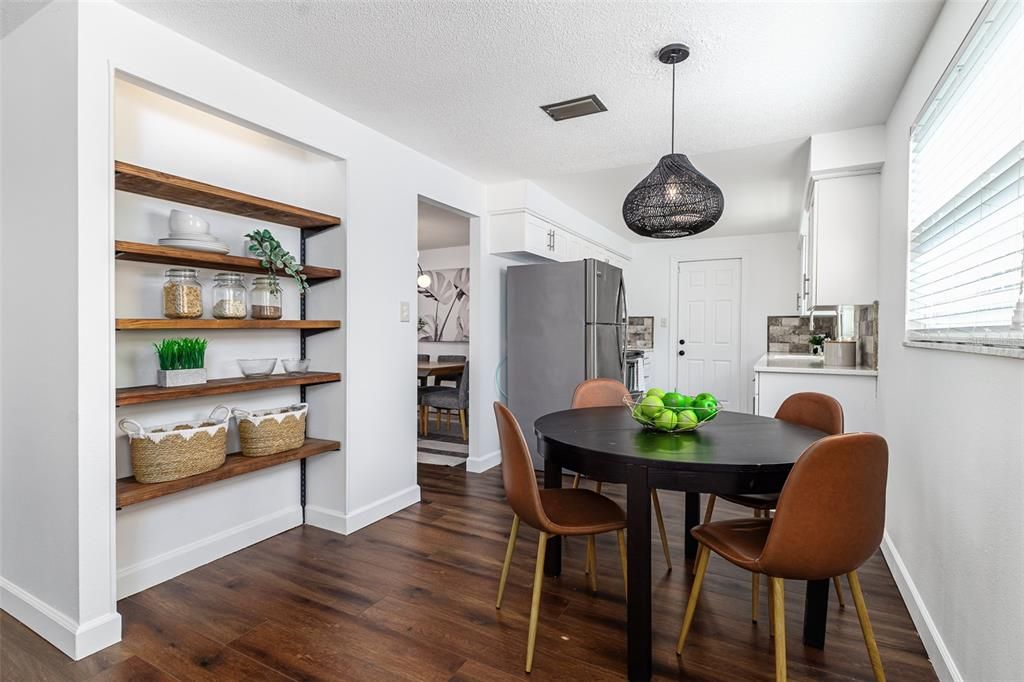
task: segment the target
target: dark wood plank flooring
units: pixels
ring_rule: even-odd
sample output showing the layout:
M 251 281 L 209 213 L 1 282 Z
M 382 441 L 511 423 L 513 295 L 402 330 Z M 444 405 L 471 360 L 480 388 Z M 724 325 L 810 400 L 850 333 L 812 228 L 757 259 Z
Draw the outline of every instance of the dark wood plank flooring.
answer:
M 420 465 L 423 502 L 347 537 L 310 527 L 296 528 L 119 602 L 125 628 L 123 641 L 76 664 L 8 615 L 0 613 L 0 679 L 9 680 L 502 680 L 526 677 L 523 672 L 536 532 L 523 527 L 502 610 L 495 611 L 494 598 L 512 512 L 504 502 L 499 470 L 473 476 L 462 469 Z M 670 530 L 675 571 L 667 572 L 657 539 L 653 541 L 654 587 L 654 671 L 660 679 L 772 680 L 774 669 L 767 622 L 767 597 L 762 586 L 760 624 L 751 624 L 749 574 L 713 558 L 684 659 L 675 657 L 674 646 L 691 577 L 682 555 L 682 495 L 663 491 L 661 498 Z M 588 593 L 582 569 L 585 543 L 577 538 L 566 543 L 562 577 L 545 581 L 533 679 L 619 680 L 625 673 L 625 604 L 613 535 L 599 538 L 599 592 Z M 790 678 L 824 680 L 872 679 L 853 604 L 842 610 L 831 599 L 826 650 L 805 649 L 800 640 L 804 586 L 787 584 L 787 646 Z M 880 553 L 861 569 L 861 580 L 888 676 L 894 680 L 935 680 L 935 675 Z M 722 502 L 715 518 L 743 512 Z M 610 486 L 609 494 L 621 500 L 622 486 Z

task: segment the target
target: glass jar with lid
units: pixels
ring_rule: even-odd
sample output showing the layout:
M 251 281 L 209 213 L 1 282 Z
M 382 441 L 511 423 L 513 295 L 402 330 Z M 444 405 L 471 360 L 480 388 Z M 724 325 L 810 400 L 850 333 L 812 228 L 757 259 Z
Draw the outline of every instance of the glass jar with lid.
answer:
M 250 293 L 251 315 L 252 319 L 280 319 L 282 315 L 281 293 L 275 278 L 263 276 L 254 278 Z
M 176 319 L 198 318 L 203 316 L 202 286 L 198 279 L 196 270 L 188 268 L 172 268 L 165 272 L 166 281 L 162 288 L 163 304 L 163 313 L 166 318 Z
M 220 319 L 243 319 L 247 316 L 246 289 L 240 274 L 223 272 L 214 276 L 213 305 L 212 311 L 213 317 Z

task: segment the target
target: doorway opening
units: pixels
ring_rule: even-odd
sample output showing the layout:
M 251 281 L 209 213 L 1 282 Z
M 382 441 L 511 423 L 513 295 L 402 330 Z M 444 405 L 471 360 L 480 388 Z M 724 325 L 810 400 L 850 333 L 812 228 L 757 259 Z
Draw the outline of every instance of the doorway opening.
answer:
M 420 197 L 418 201 L 417 257 L 418 263 L 417 284 L 418 394 L 417 417 L 418 421 L 417 463 L 439 466 L 465 466 L 469 453 L 469 383 L 468 362 L 470 355 L 470 293 L 471 223 L 469 217 L 450 208 Z

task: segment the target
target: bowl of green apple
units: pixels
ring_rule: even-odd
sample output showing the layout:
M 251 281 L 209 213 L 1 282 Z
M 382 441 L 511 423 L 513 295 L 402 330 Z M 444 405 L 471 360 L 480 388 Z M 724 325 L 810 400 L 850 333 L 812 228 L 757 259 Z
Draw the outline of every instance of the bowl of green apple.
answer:
M 657 388 L 651 388 L 645 393 L 635 393 L 623 398 L 623 402 L 636 422 L 646 429 L 668 433 L 679 433 L 693 431 L 715 418 L 719 410 L 718 400 L 711 393 L 705 392 L 692 396 L 673 391 L 667 391 Z

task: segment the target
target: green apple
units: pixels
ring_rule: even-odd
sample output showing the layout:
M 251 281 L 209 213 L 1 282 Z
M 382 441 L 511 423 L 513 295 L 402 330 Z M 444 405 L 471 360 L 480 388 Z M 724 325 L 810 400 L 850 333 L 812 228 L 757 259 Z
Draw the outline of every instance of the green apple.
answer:
M 693 397 L 686 395 L 682 395 L 681 408 L 689 408 L 693 406 L 694 401 Z
M 676 428 L 677 422 L 676 413 L 670 409 L 666 409 L 656 416 L 655 426 L 660 429 L 666 431 L 670 431 Z
M 648 396 L 654 396 L 660 399 L 664 397 L 666 393 L 665 391 L 659 388 L 650 388 L 645 395 Z
M 676 414 L 677 421 L 676 428 L 685 429 L 693 429 L 698 423 L 698 418 L 694 411 L 695 410 L 685 409 Z
M 661 398 L 655 395 L 648 395 L 640 402 L 641 410 L 644 416 L 653 419 L 657 417 L 663 412 L 665 411 L 663 402 Z
M 662 398 L 663 403 L 666 408 L 674 410 L 680 408 L 685 407 L 685 396 L 676 392 L 667 392 Z
M 632 411 L 632 417 L 636 420 L 644 424 L 648 424 L 652 421 L 643 414 L 643 407 L 641 403 L 636 403 Z
M 717 400 L 714 395 L 708 392 L 701 392 L 694 397 L 694 401 L 703 400 L 714 400 L 717 404 Z
M 712 418 L 718 412 L 718 405 L 716 400 L 712 398 L 710 399 L 699 399 L 695 401 L 693 410 L 700 421 L 704 421 Z

